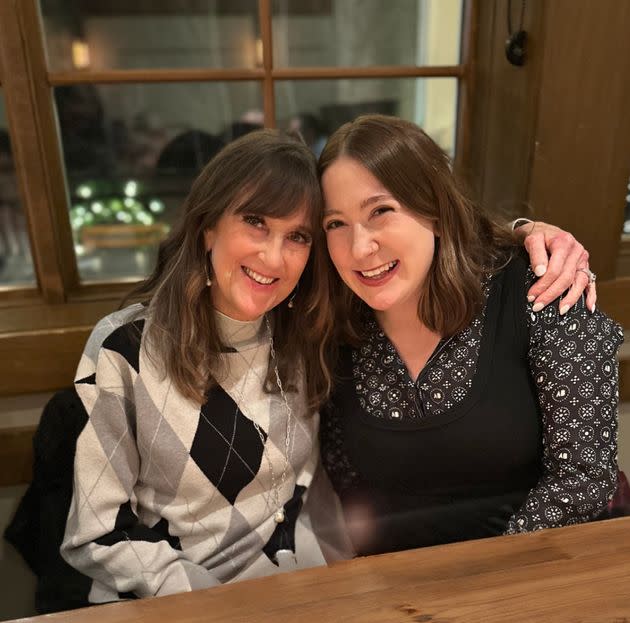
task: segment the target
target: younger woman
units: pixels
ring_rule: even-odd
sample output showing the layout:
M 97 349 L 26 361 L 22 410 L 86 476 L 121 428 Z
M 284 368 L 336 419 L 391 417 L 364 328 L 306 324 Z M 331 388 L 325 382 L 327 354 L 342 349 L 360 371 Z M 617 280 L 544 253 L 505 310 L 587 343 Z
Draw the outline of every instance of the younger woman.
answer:
M 621 328 L 598 310 L 591 311 L 581 304 L 568 311 L 553 304 L 539 312 L 525 296 L 535 278 L 512 239 L 471 204 L 458 188 L 447 157 L 421 129 L 398 118 L 363 116 L 337 130 L 319 158 L 325 203 L 324 225 L 330 256 L 336 270 L 336 316 L 345 345 L 340 351 L 337 386 L 322 419 L 321 441 L 323 463 L 339 496 L 354 550 L 362 555 L 571 524 L 594 518 L 612 496 L 616 482 L 617 349 L 622 340 Z

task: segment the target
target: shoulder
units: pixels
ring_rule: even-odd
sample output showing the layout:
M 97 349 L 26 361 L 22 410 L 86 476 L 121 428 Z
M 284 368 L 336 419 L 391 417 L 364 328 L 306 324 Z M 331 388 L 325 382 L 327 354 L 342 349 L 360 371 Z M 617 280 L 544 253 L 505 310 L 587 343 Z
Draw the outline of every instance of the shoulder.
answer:
M 495 278 L 499 277 L 510 283 L 517 283 L 521 285 L 532 281 L 535 277 L 529 265 L 529 258 L 524 249 L 519 248 L 514 251 L 502 267 L 497 270 L 494 276 Z
M 83 355 L 95 362 L 102 349 L 106 349 L 117 352 L 121 355 L 137 370 L 140 347 L 146 319 L 146 310 L 141 304 L 135 304 L 107 315 L 96 324 L 86 344 Z

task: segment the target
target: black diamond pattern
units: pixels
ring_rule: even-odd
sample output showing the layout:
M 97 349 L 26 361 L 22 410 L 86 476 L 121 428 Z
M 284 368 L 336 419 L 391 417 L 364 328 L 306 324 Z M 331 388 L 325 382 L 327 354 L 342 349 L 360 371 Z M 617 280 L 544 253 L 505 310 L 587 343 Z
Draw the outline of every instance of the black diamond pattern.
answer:
M 241 490 L 252 481 L 260 466 L 263 455 L 263 445 L 254 425 L 238 408 L 235 402 L 222 388 L 216 386 L 208 392 L 207 401 L 202 407 L 198 425 L 190 452 L 191 457 L 210 481 L 230 503 L 234 504 Z M 261 430 L 264 439 L 268 438 L 265 432 Z
M 144 327 L 145 320 L 139 320 L 124 325 L 112 332 L 103 342 L 103 348 L 117 352 L 124 357 L 127 362 L 133 367 L 136 372 L 139 372 L 139 356 L 142 332 Z

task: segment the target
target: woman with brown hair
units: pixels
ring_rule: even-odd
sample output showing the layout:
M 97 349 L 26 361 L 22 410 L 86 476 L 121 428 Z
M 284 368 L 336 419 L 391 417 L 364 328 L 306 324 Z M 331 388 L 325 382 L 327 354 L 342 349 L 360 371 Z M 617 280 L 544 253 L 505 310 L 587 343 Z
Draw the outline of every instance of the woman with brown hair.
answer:
M 91 578 L 87 600 L 95 604 L 127 597 L 155 596 L 324 563 L 303 507 L 317 460 L 318 406 L 332 386 L 322 347 L 331 328 L 321 216 L 321 198 L 314 157 L 301 141 L 270 129 L 250 134 L 226 146 L 203 170 L 186 199 L 179 222 L 161 246 L 155 271 L 133 294 L 140 302 L 107 316 L 96 325 L 81 359 L 74 385 L 89 417 L 78 439 L 74 467 L 74 492 L 61 553 L 72 566 Z
M 563 302 L 540 311 L 526 296 L 535 278 L 514 240 L 471 203 L 458 187 L 447 157 L 419 127 L 397 118 L 369 114 L 343 126 L 331 137 L 320 158 L 319 166 L 325 202 L 324 226 L 330 256 L 337 272 L 333 281 L 340 341 L 338 380 L 328 407 L 322 412 L 321 443 L 323 464 L 339 496 L 353 549 L 362 555 L 571 524 L 589 520 L 602 510 L 616 488 L 617 349 L 622 340 L 622 329 L 597 309 L 579 303 L 569 311 Z M 577 269 L 595 280 L 588 268 Z

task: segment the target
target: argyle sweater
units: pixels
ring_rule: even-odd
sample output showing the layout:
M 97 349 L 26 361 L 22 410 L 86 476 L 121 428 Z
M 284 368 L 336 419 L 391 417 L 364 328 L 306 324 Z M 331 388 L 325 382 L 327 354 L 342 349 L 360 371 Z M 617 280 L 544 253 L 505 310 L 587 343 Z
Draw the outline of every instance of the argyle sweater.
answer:
M 288 412 L 282 396 L 263 392 L 270 347 L 265 324 L 235 321 L 217 313 L 218 324 L 227 350 L 217 375 L 219 384 L 210 390 L 203 406 L 181 396 L 169 378 L 165 378 L 145 349 L 146 311 L 138 304 L 109 315 L 97 324 L 86 345 L 74 384 L 90 418 L 78 438 L 74 468 L 74 491 L 61 552 L 69 564 L 93 579 L 88 601 L 95 604 L 127 597 L 155 596 L 207 587 L 232 581 L 325 563 L 303 507 L 317 460 L 317 416 L 307 417 L 300 394 L 287 392 L 291 413 L 288 445 L 286 435 Z M 276 525 L 273 515 L 283 506 L 287 520 Z M 284 458 L 288 446 L 288 466 Z

